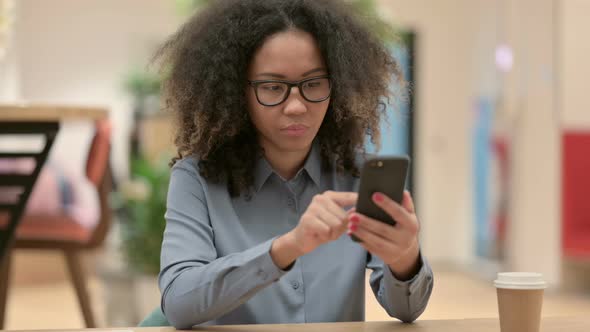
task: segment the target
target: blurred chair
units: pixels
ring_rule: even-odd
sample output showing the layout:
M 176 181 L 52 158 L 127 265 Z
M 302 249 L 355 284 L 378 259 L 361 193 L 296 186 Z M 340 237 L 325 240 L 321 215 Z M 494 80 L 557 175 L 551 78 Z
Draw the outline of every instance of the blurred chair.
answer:
M 86 175 L 98 192 L 100 208 L 99 221 L 95 227 L 90 229 L 84 227 L 68 216 L 30 216 L 24 215 L 16 231 L 16 236 L 12 250 L 25 249 L 57 250 L 62 251 L 65 257 L 72 283 L 75 289 L 86 326 L 91 328 L 96 326 L 87 288 L 87 279 L 80 260 L 80 255 L 83 251 L 98 248 L 103 242 L 111 225 L 111 212 L 108 202 L 108 196 L 111 190 L 112 182 L 109 164 L 111 127 L 109 120 L 98 120 L 95 125 L 96 131 L 89 149 L 86 164 Z M 5 281 L 0 287 L 0 309 L 6 309 L 7 294 L 9 287 L 10 253 L 7 254 L 4 265 L 0 270 L 0 279 Z M 0 312 L 0 329 L 4 328 L 3 323 L 4 312 Z

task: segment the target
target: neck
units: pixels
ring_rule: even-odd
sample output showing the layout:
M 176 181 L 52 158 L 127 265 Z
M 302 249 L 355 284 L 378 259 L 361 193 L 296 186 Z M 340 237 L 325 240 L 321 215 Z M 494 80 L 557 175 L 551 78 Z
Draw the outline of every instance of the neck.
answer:
M 292 152 L 278 151 L 276 149 L 265 147 L 265 157 L 266 159 L 273 169 L 276 172 L 283 178 L 287 180 L 292 179 L 303 165 L 311 149 L 311 147 L 305 150 L 293 151 Z

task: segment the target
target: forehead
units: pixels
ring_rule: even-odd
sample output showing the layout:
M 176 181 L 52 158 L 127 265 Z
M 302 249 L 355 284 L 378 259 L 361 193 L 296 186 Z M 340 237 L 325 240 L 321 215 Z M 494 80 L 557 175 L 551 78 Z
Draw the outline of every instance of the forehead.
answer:
M 278 33 L 268 37 L 259 49 L 255 53 L 250 65 L 250 73 L 254 75 L 262 73 L 269 73 L 280 74 L 289 77 L 298 77 L 310 70 L 325 66 L 321 52 L 313 36 L 306 32 L 299 30 L 289 30 L 287 31 Z

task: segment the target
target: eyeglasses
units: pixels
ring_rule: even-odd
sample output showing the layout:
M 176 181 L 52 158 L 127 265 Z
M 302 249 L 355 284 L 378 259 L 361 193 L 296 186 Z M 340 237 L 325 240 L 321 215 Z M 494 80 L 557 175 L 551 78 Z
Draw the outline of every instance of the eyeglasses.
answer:
M 275 106 L 280 104 L 287 100 L 293 87 L 298 87 L 299 91 L 305 100 L 316 103 L 327 100 L 331 94 L 331 81 L 328 75 L 316 77 L 308 78 L 297 82 L 293 82 L 281 80 L 263 80 L 247 81 L 254 88 L 257 100 L 260 104 L 266 106 Z

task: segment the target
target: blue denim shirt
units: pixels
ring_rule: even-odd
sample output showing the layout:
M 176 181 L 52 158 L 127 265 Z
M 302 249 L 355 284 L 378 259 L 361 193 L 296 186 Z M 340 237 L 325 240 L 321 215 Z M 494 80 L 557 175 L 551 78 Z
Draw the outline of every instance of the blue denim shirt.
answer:
M 162 295 L 162 309 L 169 322 L 177 328 L 186 328 L 200 324 L 292 323 L 321 322 L 363 321 L 365 301 L 365 269 L 372 269 L 370 281 L 372 291 L 381 305 L 391 316 L 407 322 L 415 320 L 425 309 L 433 287 L 433 273 L 426 260 L 422 257 L 422 266 L 418 274 L 409 281 L 397 281 L 389 269 L 378 257 L 373 257 L 345 234 L 335 241 L 326 244 L 298 259 L 287 272 L 275 266 L 269 252 L 273 240 L 294 228 L 314 196 L 327 190 L 354 191 L 358 189 L 358 178 L 322 169 L 319 148 L 315 143 L 304 165 L 293 179 L 286 181 L 274 172 L 264 157 L 259 160 L 255 169 L 255 181 L 251 196 L 230 197 L 225 183 L 213 183 L 200 176 L 197 158 L 186 158 L 178 162 L 172 170 L 165 218 L 167 222 L 162 248 L 159 284 Z

